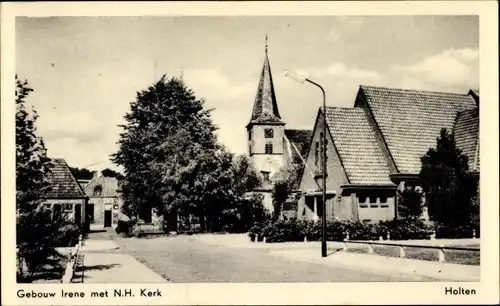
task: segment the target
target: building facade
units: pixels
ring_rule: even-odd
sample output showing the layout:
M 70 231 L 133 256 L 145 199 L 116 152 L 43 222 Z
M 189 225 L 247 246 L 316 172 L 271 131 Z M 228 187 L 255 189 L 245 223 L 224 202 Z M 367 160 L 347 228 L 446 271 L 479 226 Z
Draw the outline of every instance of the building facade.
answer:
M 60 158 L 52 159 L 51 160 L 50 172 L 48 174 L 48 180 L 50 185 L 49 189 L 44 198 L 43 205 L 52 211 L 53 218 L 64 218 L 80 226 L 86 225 L 85 221 L 86 206 L 88 199 L 83 190 L 78 183 L 76 179 L 72 174 L 65 160 Z
M 102 175 L 99 176 L 96 170 L 92 179 L 84 186 L 85 193 L 89 199 L 87 213 L 88 218 L 90 222 L 90 227 L 94 229 L 102 229 L 108 227 L 114 227 L 116 226 L 121 215 L 121 211 L 122 201 L 120 193 L 119 182 L 115 177 L 106 177 Z
M 411 185 L 421 191 L 421 182 L 419 176 L 421 166 L 420 159 L 430 148 L 434 148 L 441 129 L 445 128 L 454 133 L 457 146 L 469 159 L 469 170 L 479 174 L 479 96 L 477 92 L 465 94 L 434 92 L 364 86 L 360 86 L 354 105 L 352 108 L 326 107 L 326 120 L 321 108 L 318 112 L 313 135 L 307 157 L 307 165 L 300 182 L 300 188 L 304 193 L 299 202 L 297 216 L 301 218 L 317 220 L 322 215 L 321 194 L 319 170 L 321 163 L 321 136 L 323 124 L 327 124 L 327 175 L 326 180 L 328 197 L 326 208 L 327 217 L 342 219 L 369 221 L 390 220 L 397 217 L 397 190 Z M 427 220 L 425 202 L 422 202 L 424 212 L 422 218 Z

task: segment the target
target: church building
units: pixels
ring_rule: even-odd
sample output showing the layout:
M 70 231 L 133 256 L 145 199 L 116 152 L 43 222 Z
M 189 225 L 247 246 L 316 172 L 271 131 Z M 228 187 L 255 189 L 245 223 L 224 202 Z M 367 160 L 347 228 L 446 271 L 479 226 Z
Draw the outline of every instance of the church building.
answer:
M 269 211 L 273 212 L 272 197 L 272 181 L 276 174 L 282 169 L 289 169 L 293 164 L 302 165 L 302 159 L 306 155 L 310 138 L 312 134 L 312 130 L 285 129 L 286 122 L 281 118 L 278 108 L 277 100 L 274 88 L 273 81 L 267 48 L 267 38 L 266 36 L 265 57 L 259 81 L 256 95 L 250 120 L 246 127 L 248 136 L 248 153 L 251 161 L 257 173 L 261 175 L 262 182 L 262 186 L 254 191 L 261 193 L 264 197 L 264 205 Z
M 411 186 L 421 190 L 422 183 L 419 177 L 421 166 L 420 158 L 431 148 L 435 148 L 441 129 L 445 128 L 454 134 L 457 147 L 468 158 L 470 171 L 479 177 L 479 91 L 470 91 L 466 93 L 447 93 L 367 86 L 362 85 L 359 89 L 353 107 L 326 107 L 327 147 L 327 174 L 326 178 L 327 192 L 326 214 L 327 218 L 369 221 L 391 220 L 398 216 L 397 205 L 397 190 Z M 322 216 L 321 188 L 319 186 L 321 135 L 325 121 L 325 113 L 319 109 L 307 157 L 307 165 L 300 182 L 302 197 L 299 202 L 297 216 L 302 219 L 317 220 Z M 423 219 L 428 219 L 425 202 L 423 202 Z
M 312 130 L 291 130 L 285 128 L 286 124 L 279 112 L 268 55 L 266 38 L 265 56 L 250 121 L 246 127 L 248 135 L 248 151 L 252 164 L 263 180 L 262 186 L 254 191 L 264 195 L 264 207 L 273 212 L 272 195 L 273 178 L 282 169 L 295 169 L 299 177 L 296 190 L 300 198 L 294 213 L 300 219 L 319 220 L 324 212 L 328 218 L 367 221 L 391 220 L 397 217 L 397 190 L 411 186 L 420 190 L 422 183 L 419 178 L 421 164 L 420 159 L 430 148 L 434 148 L 441 129 L 445 128 L 454 134 L 457 147 L 469 158 L 469 170 L 479 176 L 479 92 L 472 90 L 467 93 L 450 93 L 379 87 L 361 85 L 352 107 L 326 107 L 326 112 L 319 108 L 315 122 L 311 122 Z M 324 124 L 326 124 L 327 169 L 326 178 L 326 212 L 322 211 L 321 139 Z M 428 218 L 424 201 L 422 219 Z

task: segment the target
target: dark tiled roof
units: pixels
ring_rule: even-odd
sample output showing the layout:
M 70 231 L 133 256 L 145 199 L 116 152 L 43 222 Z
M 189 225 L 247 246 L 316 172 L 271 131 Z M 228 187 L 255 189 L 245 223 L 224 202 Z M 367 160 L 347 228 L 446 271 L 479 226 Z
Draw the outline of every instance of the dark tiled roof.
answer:
M 304 170 L 304 163 L 307 156 L 307 152 L 309 148 L 310 141 L 313 134 L 312 130 L 285 129 L 285 142 L 286 149 L 289 153 L 290 158 L 287 162 L 291 163 L 295 163 L 295 177 L 299 178 L 302 177 Z M 294 190 L 299 187 L 300 180 L 298 179 L 293 185 Z
M 478 105 L 479 103 L 479 89 L 471 89 L 468 93 L 468 95 L 472 96 Z
M 101 176 L 93 178 L 85 187 L 85 192 L 88 197 L 94 197 L 94 191 L 96 186 L 101 186 L 101 194 L 97 197 L 117 197 L 119 188 L 118 181 L 115 177 L 106 177 L 101 175 Z
M 292 150 L 293 153 L 292 158 L 296 154 L 298 149 L 301 156 L 305 158 L 306 157 L 312 135 L 313 135 L 313 130 L 285 129 L 284 133 L 286 138 L 290 141 L 297 150 Z
M 327 107 L 326 112 L 326 116 L 329 130 L 331 134 L 348 178 L 350 184 L 369 185 L 381 185 L 392 184 L 389 178 L 389 169 L 380 149 L 376 142 L 375 133 L 369 124 L 364 110 L 360 108 L 349 108 Z
M 454 133 L 455 141 L 457 146 L 462 152 L 465 155 L 469 158 L 469 170 L 476 170 L 477 166 L 476 157 L 478 160 L 478 152 L 477 148 L 479 139 L 479 118 L 478 109 L 471 109 L 465 111 L 459 112 L 456 118 L 456 121 L 454 129 Z
M 50 199 L 65 198 L 86 198 L 86 197 L 81 187 L 78 183 L 76 179 L 72 174 L 67 164 L 64 159 L 52 159 L 51 162 L 50 172 L 48 175 L 48 179 L 50 183 L 50 189 L 47 193 L 45 197 Z
M 254 104 L 251 118 L 250 123 L 283 123 L 280 116 L 278 109 L 274 88 L 269 60 L 266 53 L 266 55 L 259 82 L 256 96 Z
M 442 128 L 446 128 L 450 132 L 453 128 L 457 112 L 477 107 L 473 97 L 466 94 L 447 93 L 385 88 L 378 87 L 360 86 L 360 92 L 364 95 L 394 160 L 399 173 L 412 174 L 419 173 L 421 166 L 420 157 L 424 155 L 428 149 L 436 146 L 436 140 Z

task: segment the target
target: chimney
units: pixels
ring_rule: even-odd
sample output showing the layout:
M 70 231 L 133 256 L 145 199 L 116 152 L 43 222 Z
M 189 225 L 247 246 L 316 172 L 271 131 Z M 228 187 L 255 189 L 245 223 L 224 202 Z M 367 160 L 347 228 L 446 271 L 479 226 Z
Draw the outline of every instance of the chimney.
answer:
M 96 171 L 91 172 L 93 173 L 93 179 L 97 178 L 99 174 L 99 173 L 100 172 Z

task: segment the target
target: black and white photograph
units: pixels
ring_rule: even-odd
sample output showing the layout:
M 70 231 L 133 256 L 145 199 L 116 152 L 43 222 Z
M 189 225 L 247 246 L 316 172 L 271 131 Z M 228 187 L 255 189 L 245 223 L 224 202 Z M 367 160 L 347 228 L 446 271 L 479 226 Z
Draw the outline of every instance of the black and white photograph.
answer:
M 481 209 L 485 209 L 481 200 L 480 134 L 480 96 L 480 49 L 480 18 L 477 14 L 395 15 L 214 15 L 198 16 L 15 16 L 14 21 L 14 63 L 15 101 L 1 101 L 12 106 L 15 123 L 15 154 L 12 158 L 15 193 L 15 280 L 18 285 L 96 284 L 243 283 L 444 283 L 442 295 L 477 295 L 476 289 L 466 284 L 484 281 Z M 155 288 L 134 295 L 161 298 L 166 294 Z M 35 291 L 17 290 L 17 298 L 37 297 Z M 127 289 L 110 290 L 109 296 L 128 297 Z M 489 164 L 483 156 L 483 168 Z

